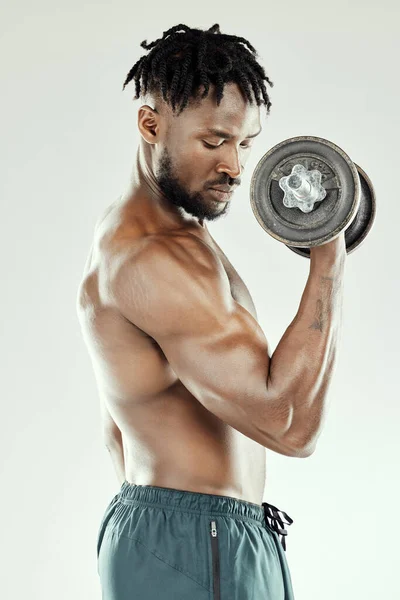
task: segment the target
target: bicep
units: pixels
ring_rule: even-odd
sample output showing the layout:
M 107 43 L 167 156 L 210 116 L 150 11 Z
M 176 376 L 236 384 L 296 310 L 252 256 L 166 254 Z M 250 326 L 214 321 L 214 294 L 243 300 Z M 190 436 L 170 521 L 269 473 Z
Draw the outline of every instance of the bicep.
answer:
M 255 320 L 245 308 L 237 303 L 224 318 L 214 319 L 210 316 L 207 320 L 207 324 L 200 328 L 198 324 L 172 335 L 156 335 L 157 342 L 167 358 L 170 365 L 185 386 L 205 408 L 222 420 L 249 437 L 259 442 L 265 442 L 265 430 L 264 425 L 268 420 L 268 426 L 271 436 L 279 433 L 282 416 L 279 411 L 274 409 L 267 396 L 267 377 L 270 360 L 267 341 L 261 329 Z

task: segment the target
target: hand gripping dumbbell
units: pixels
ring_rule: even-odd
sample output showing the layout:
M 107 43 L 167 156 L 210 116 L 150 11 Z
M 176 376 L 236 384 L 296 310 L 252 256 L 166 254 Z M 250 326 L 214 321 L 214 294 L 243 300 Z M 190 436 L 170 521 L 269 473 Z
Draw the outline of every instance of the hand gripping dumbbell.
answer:
M 310 258 L 310 247 L 321 245 L 337 237 L 341 232 L 345 231 L 346 252 L 350 253 L 360 245 L 370 230 L 375 219 L 376 207 L 375 193 L 370 180 L 364 171 L 339 147 L 326 139 L 310 136 L 300 136 L 285 140 L 272 148 L 259 161 L 252 176 L 250 195 L 252 209 L 256 218 L 265 231 L 283 243 L 291 250 L 302 256 Z

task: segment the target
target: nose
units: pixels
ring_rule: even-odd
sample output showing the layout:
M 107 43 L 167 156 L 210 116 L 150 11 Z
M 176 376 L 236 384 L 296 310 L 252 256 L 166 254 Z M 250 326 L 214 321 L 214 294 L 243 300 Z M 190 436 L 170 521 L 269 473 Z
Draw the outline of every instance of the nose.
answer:
M 237 149 L 233 147 L 228 148 L 226 145 L 226 152 L 223 157 L 223 158 L 219 163 L 216 169 L 218 173 L 226 172 L 231 178 L 238 178 L 241 174 L 243 167 L 240 160 L 239 153 Z

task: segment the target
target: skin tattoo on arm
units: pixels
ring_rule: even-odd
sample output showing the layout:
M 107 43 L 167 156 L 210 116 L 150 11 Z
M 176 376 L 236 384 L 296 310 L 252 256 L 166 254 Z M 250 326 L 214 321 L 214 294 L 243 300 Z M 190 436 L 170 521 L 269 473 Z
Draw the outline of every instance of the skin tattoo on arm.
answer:
M 318 330 L 322 332 L 323 330 L 323 324 L 324 316 L 323 309 L 324 309 L 322 300 L 318 299 L 317 301 L 315 319 L 311 324 L 309 328 L 311 329 Z

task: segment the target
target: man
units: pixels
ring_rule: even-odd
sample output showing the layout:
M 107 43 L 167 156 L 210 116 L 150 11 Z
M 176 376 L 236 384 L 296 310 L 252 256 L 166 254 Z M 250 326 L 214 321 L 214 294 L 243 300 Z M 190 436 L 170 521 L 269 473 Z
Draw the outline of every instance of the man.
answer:
M 159 41 L 141 45 L 152 51 L 132 68 L 124 85 L 135 79 L 137 97 L 144 101 L 138 111 L 139 147 L 129 183 L 120 197 L 97 223 L 92 249 L 78 294 L 78 313 L 100 391 L 105 443 L 110 452 L 122 488 L 106 509 L 97 538 L 98 568 L 104 600 L 254 599 L 292 600 L 293 590 L 285 552 L 285 525 L 292 522 L 289 516 L 262 500 L 266 476 L 265 448 L 290 457 L 308 457 L 314 452 L 325 414 L 328 389 L 334 367 L 341 319 L 342 283 L 346 253 L 343 234 L 328 244 L 311 249 L 310 272 L 297 313 L 271 357 L 247 287 L 208 230 L 206 223 L 226 215 L 250 152 L 252 141 L 261 131 L 260 105 L 271 106 L 263 81 L 271 83 L 254 57 L 255 50 L 245 39 L 221 34 L 216 24 L 206 32 L 180 25 L 169 29 Z

